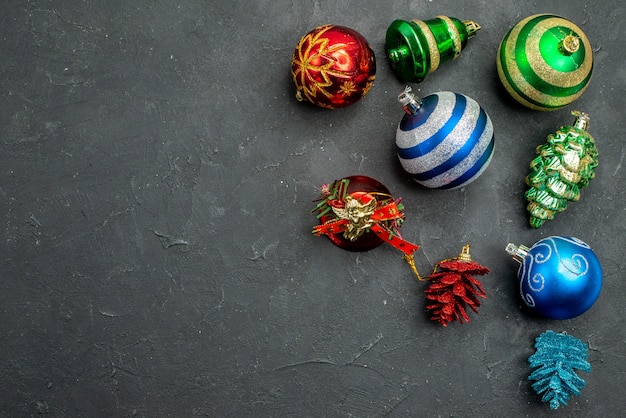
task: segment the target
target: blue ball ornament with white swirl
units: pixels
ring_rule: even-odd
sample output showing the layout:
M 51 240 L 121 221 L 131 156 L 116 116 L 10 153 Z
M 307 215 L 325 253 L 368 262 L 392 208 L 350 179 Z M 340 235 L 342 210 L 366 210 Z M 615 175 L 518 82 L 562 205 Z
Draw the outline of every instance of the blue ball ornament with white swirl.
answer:
M 589 245 L 577 238 L 562 236 L 552 236 L 540 240 L 530 248 L 520 245 L 508 244 L 505 251 L 521 264 L 518 271 L 519 289 L 521 298 L 528 308 L 539 315 L 552 319 L 569 319 L 581 315 L 593 305 L 600 295 L 602 284 L 602 270 L 599 260 Z

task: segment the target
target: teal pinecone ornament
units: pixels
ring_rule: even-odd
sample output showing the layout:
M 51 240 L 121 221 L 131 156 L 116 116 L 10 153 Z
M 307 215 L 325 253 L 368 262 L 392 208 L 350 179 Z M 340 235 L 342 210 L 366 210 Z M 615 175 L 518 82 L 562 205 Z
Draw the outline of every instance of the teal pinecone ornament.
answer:
M 588 352 L 588 346 L 580 340 L 564 333 L 558 333 L 548 330 L 536 338 L 535 343 L 536 352 L 528 358 L 529 363 L 531 368 L 535 369 L 527 379 L 533 381 L 532 387 L 538 395 L 542 395 L 542 401 L 548 403 L 551 409 L 556 409 L 561 405 L 566 405 L 571 395 L 580 396 L 581 392 L 585 385 L 585 381 L 577 375 L 574 369 L 578 369 L 587 372 L 591 372 L 591 365 L 587 362 Z
M 526 183 L 529 187 L 524 196 L 529 202 L 527 207 L 530 217 L 530 225 L 534 228 L 540 228 L 545 221 L 553 219 L 557 213 L 565 210 L 570 201 L 578 201 L 580 197 L 580 190 L 588 185 L 590 180 L 595 177 L 595 169 L 598 165 L 598 152 L 593 138 L 587 131 L 590 118 L 586 113 L 574 111 L 575 120 L 572 126 L 563 126 L 554 133 L 547 136 L 547 142 L 536 148 L 537 157 L 530 162 L 530 172 L 526 178 Z

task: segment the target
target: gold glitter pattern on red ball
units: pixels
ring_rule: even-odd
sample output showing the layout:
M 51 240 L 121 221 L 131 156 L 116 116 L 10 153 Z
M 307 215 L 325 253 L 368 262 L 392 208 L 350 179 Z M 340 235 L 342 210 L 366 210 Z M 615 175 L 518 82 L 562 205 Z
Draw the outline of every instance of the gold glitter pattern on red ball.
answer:
M 374 52 L 362 35 L 352 29 L 340 26 L 326 25 L 315 28 L 301 39 L 294 51 L 291 68 L 292 76 L 297 89 L 296 98 L 301 101 L 306 100 L 318 106 L 325 108 L 339 108 L 348 106 L 358 101 L 368 93 L 374 82 L 376 70 Z

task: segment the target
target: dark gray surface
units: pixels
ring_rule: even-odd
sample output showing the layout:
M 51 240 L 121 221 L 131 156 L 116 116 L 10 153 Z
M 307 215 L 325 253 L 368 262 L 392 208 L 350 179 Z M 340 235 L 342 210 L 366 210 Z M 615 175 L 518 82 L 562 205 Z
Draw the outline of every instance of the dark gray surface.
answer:
M 624 245 L 626 196 L 623 185 L 625 85 L 623 23 L 626 18 L 623 2 L 562 1 L 508 4 L 486 1 L 355 1 L 332 3 L 308 1 L 73 2 L 75 1 L 7 1 L 0 16 L 1 150 L 0 188 L 3 235 L 0 253 L 2 263 L 0 377 L 0 410 L 3 416 L 392 416 L 618 416 L 626 414 Z M 424 189 L 404 176 L 394 156 L 394 132 L 402 114 L 395 97 L 402 88 L 384 58 L 384 32 L 393 19 L 428 19 L 441 14 L 478 21 L 483 28 L 457 60 L 444 65 L 415 89 L 423 95 L 440 90 L 453 90 L 477 99 L 493 119 L 497 142 L 492 164 L 476 182 L 461 190 L 442 192 Z M 361 254 L 345 252 L 309 232 L 316 219 L 309 213 L 318 185 L 353 173 L 376 177 L 405 202 L 407 217 L 402 234 L 423 246 L 416 259 L 422 272 L 471 243 L 473 258 L 493 270 L 483 281 L 488 297 L 470 324 L 439 327 L 424 313 L 424 283 L 416 282 L 396 251 L 386 246 Z M 540 11 L 562 15 L 581 25 L 596 51 L 594 76 L 587 92 L 572 106 L 549 114 L 527 110 L 510 101 L 496 80 L 495 55 L 502 36 L 520 19 Z M 503 251 L 508 242 L 530 245 L 546 235 L 573 235 L 592 245 L 604 268 L 604 288 L 598 301 L 584 316 L 564 321 L 537 319 L 522 310 L 516 295 L 516 264 Z M 375 86 L 364 100 L 349 108 L 329 112 L 296 101 L 289 71 L 291 54 L 301 35 L 326 22 L 358 29 L 371 43 L 379 60 Z M 602 160 L 596 177 L 577 202 L 538 231 L 527 227 L 523 181 L 535 147 L 562 124 L 570 124 L 573 108 L 588 111 Z M 535 336 L 548 329 L 567 332 L 589 343 L 592 368 L 582 395 L 554 413 L 532 391 L 526 379 Z

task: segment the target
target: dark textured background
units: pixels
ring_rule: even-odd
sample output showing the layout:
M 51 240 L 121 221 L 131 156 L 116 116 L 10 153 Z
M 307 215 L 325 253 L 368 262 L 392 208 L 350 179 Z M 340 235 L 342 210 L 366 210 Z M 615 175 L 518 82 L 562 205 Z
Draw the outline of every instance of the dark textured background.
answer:
M 624 118 L 626 75 L 623 44 L 624 3 L 616 0 L 590 3 L 578 0 L 544 2 L 438 1 L 185 1 L 8 1 L 0 14 L 0 134 L 1 282 L 0 415 L 10 417 L 239 416 L 449 416 L 492 417 L 501 416 L 602 417 L 626 415 L 625 245 Z M 490 167 L 478 180 L 462 190 L 441 192 L 422 188 L 404 175 L 394 155 L 394 131 L 403 113 L 395 101 L 402 87 L 384 59 L 384 33 L 393 19 L 428 19 L 441 14 L 478 21 L 483 28 L 456 61 L 444 65 L 415 88 L 420 95 L 447 89 L 474 97 L 486 110 L 495 124 L 496 148 Z M 442 328 L 427 318 L 422 283 L 415 281 L 399 253 L 386 245 L 361 255 L 344 251 L 309 233 L 316 220 L 310 213 L 318 185 L 354 173 L 376 177 L 405 202 L 407 216 L 402 235 L 423 246 L 416 259 L 422 272 L 471 243 L 473 257 L 493 271 L 482 280 L 489 296 L 470 323 Z M 594 77 L 586 93 L 572 106 L 549 114 L 527 110 L 508 99 L 497 78 L 495 56 L 501 38 L 518 20 L 540 11 L 563 15 L 582 27 L 595 49 Z M 604 268 L 604 288 L 598 301 L 584 316 L 564 321 L 536 319 L 521 309 L 516 293 L 516 264 L 503 250 L 508 242 L 529 245 L 548 235 L 572 235 L 592 245 Z M 369 40 L 378 58 L 377 83 L 366 98 L 347 109 L 328 111 L 295 101 L 289 67 L 293 48 L 304 33 L 325 22 L 353 27 Z M 547 134 L 572 121 L 571 109 L 588 111 L 602 162 L 581 200 L 538 231 L 528 228 L 523 193 L 528 163 Z M 589 343 L 592 372 L 584 375 L 588 386 L 564 408 L 552 413 L 529 388 L 527 362 L 536 336 L 548 329 L 567 332 Z

